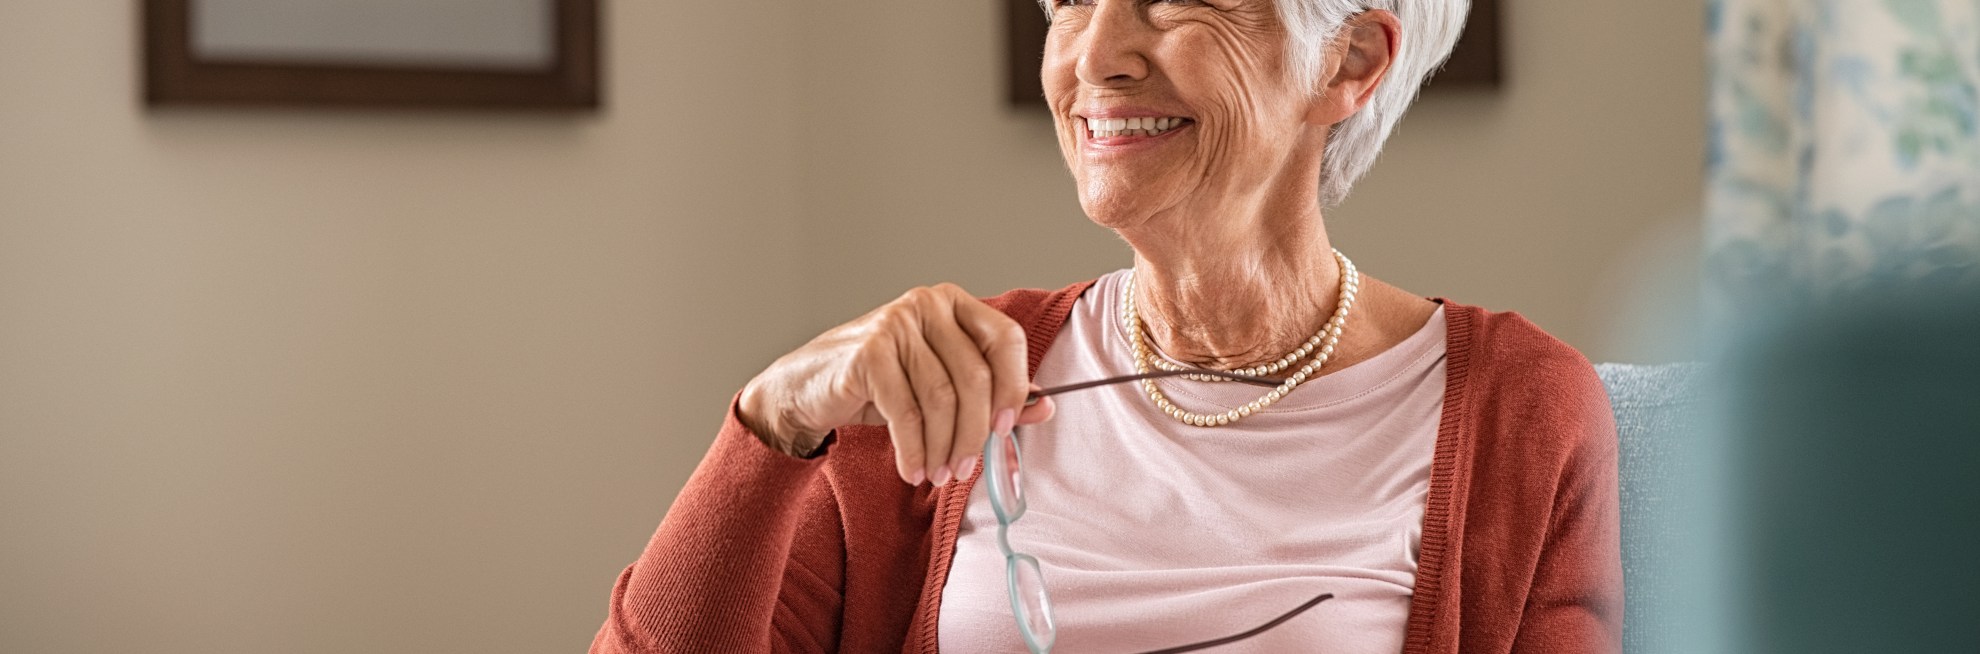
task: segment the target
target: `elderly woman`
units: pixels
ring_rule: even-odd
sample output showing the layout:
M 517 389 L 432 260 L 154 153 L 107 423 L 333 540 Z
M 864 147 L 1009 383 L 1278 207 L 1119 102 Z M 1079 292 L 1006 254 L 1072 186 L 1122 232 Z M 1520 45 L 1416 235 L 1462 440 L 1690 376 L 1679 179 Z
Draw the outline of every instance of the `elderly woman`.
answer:
M 1615 434 L 1603 389 L 1585 358 L 1520 317 L 1412 294 L 1363 275 L 1331 246 L 1322 215 L 1370 165 L 1424 78 L 1449 53 L 1466 11 L 1462 0 L 1065 0 L 1054 3 L 1042 81 L 1086 215 L 1132 245 L 1134 267 L 1056 291 L 1016 290 L 982 302 L 951 285 L 917 289 L 782 356 L 740 390 L 713 445 L 640 558 L 620 576 L 593 651 L 1099 652 L 1180 651 L 1215 646 L 1258 652 L 1590 652 L 1617 648 L 1621 610 Z M 1151 374 L 1127 383 L 1076 385 L 1138 372 Z

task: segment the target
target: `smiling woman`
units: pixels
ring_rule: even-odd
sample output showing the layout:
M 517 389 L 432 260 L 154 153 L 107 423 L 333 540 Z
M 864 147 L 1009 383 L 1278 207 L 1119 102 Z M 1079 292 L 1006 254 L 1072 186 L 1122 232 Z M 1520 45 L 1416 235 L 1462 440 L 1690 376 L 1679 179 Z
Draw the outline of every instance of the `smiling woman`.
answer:
M 949 284 L 913 290 L 779 358 L 738 392 L 713 446 L 641 557 L 622 574 L 593 651 L 1181 651 L 1234 641 L 1250 651 L 1422 652 L 1592 652 L 1618 647 L 1621 601 L 1614 428 L 1601 382 L 1581 355 L 1518 316 L 1415 295 L 1365 275 L 1329 241 L 1323 214 L 1365 173 L 1426 77 L 1449 53 L 1466 16 L 1463 0 L 1063 0 L 1053 3 L 1040 81 L 1085 214 L 1133 247 L 1134 267 L 1055 291 L 1015 290 L 984 302 Z M 1169 375 L 1128 384 L 1080 384 L 1129 372 Z M 1070 384 L 1084 391 L 1030 402 Z

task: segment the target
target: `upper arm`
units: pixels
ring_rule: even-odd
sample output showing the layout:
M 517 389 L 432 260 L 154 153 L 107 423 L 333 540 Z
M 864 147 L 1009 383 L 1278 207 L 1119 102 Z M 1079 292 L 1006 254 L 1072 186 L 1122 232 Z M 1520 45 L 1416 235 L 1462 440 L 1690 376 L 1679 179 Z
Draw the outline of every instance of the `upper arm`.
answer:
M 1569 373 L 1547 421 L 1561 426 L 1561 463 L 1545 537 L 1528 595 L 1514 649 L 1519 652 L 1619 652 L 1623 612 L 1623 579 L 1621 569 L 1617 434 L 1606 395 L 1591 369 Z

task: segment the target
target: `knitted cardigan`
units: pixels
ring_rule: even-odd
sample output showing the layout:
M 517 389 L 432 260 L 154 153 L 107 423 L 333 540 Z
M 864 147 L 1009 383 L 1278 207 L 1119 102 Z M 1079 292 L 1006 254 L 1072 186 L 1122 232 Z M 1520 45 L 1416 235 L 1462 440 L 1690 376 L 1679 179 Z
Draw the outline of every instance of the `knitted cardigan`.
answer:
M 943 488 L 906 486 L 896 475 L 890 441 L 883 427 L 843 426 L 825 454 L 806 461 L 771 450 L 737 420 L 733 401 L 722 428 L 639 559 L 619 575 L 604 623 L 590 647 L 593 654 L 649 652 L 937 652 L 938 615 L 964 509 L 982 466 Z M 1619 544 L 1616 432 L 1604 388 L 1587 360 L 1516 313 L 1493 313 L 1441 299 L 1447 319 L 1447 381 L 1421 538 L 1420 559 L 1406 630 L 1404 653 L 1609 652 L 1619 650 L 1623 594 Z M 1025 327 L 1032 374 L 1090 281 L 1055 291 L 1015 290 L 988 301 Z

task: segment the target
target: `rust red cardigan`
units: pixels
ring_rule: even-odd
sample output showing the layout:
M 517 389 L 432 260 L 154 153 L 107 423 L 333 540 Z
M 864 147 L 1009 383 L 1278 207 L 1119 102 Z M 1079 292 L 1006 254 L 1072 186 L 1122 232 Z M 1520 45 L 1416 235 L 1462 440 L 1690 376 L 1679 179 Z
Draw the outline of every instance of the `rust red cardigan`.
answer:
M 937 650 L 938 613 L 965 505 L 978 473 L 944 488 L 910 487 L 898 480 L 885 428 L 843 427 L 825 455 L 805 461 L 772 451 L 737 421 L 733 404 L 723 427 L 639 559 L 622 572 L 611 595 L 608 616 L 590 649 L 599 653 L 776 651 L 933 653 Z M 1515 652 L 1573 653 L 1619 651 L 1622 605 L 1615 427 L 1605 391 L 1587 360 L 1515 313 L 1493 313 L 1443 300 L 1448 321 L 1447 380 L 1404 650 L 1407 654 Z M 1033 373 L 1088 282 L 1056 291 L 1018 290 L 989 300 L 1025 327 Z

